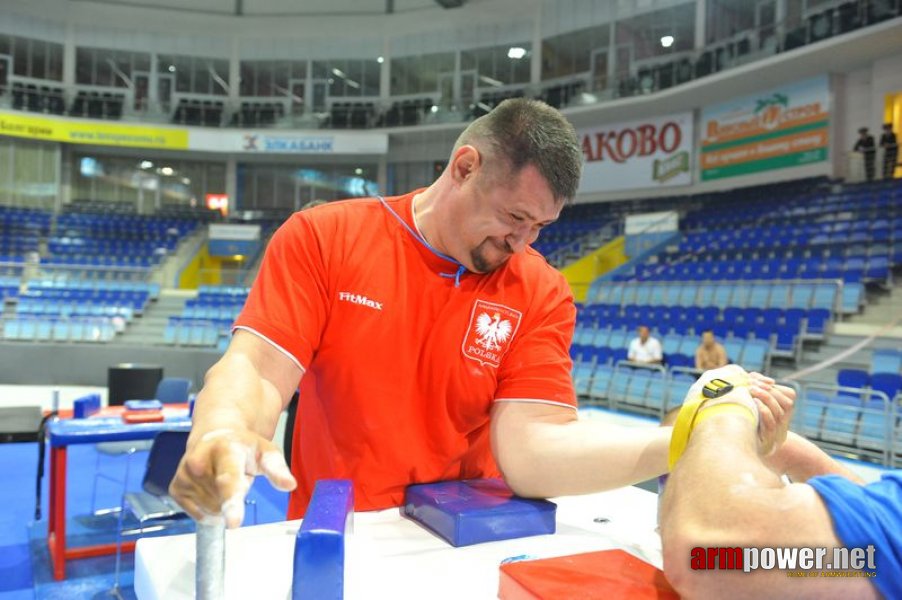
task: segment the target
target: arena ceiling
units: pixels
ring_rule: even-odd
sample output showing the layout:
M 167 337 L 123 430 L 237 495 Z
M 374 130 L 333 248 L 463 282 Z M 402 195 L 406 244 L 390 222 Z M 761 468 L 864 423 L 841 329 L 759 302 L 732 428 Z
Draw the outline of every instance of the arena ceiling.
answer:
M 464 4 L 468 0 L 69 0 L 74 4 L 87 1 L 114 6 L 135 7 L 216 15 L 261 16 L 352 16 L 394 14 L 450 8 Z M 470 3 L 483 2 L 488 0 L 469 0 Z

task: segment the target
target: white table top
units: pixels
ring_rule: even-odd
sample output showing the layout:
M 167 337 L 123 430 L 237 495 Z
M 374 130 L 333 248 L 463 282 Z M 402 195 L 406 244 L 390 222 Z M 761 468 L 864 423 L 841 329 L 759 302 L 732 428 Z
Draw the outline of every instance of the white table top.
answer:
M 660 539 L 656 531 L 657 496 L 634 486 L 597 494 L 552 499 L 557 503 L 557 534 L 509 540 L 454 548 L 414 522 L 402 517 L 399 509 L 354 514 L 354 531 L 347 539 L 345 598 L 349 600 L 463 599 L 474 600 L 498 598 L 499 565 L 504 558 L 525 555 L 544 558 L 620 547 L 660 568 L 662 564 Z M 290 598 L 294 543 L 300 520 L 228 530 L 226 542 L 226 599 L 283 600 Z M 134 587 L 139 600 L 171 600 L 194 599 L 195 537 L 190 534 L 138 540 L 136 552 Z M 610 519 L 602 524 L 594 521 L 598 518 Z

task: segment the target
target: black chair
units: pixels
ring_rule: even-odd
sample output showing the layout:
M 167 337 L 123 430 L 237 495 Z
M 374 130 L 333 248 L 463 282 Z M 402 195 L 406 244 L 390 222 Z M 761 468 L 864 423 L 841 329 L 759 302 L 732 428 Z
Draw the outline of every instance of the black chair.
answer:
M 188 515 L 168 494 L 169 485 L 185 452 L 188 435 L 188 431 L 161 431 L 154 439 L 148 458 L 142 485 L 142 491 L 123 494 L 117 529 L 115 573 L 113 595 L 119 598 L 122 543 L 123 534 L 130 533 L 142 534 L 147 524 L 152 523 L 162 528 L 187 519 Z M 126 513 L 138 522 L 138 529 L 127 532 L 123 530 L 124 518 Z M 128 469 L 124 479 L 128 480 Z

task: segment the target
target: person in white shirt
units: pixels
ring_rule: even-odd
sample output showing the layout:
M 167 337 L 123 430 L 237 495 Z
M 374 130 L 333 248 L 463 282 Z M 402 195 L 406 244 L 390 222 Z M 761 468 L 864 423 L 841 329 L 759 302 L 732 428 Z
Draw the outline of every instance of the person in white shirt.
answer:
M 633 339 L 629 345 L 628 356 L 628 360 L 635 363 L 652 364 L 661 364 L 663 357 L 662 347 L 659 341 L 655 338 L 650 336 L 649 328 L 643 324 L 638 327 L 638 337 Z

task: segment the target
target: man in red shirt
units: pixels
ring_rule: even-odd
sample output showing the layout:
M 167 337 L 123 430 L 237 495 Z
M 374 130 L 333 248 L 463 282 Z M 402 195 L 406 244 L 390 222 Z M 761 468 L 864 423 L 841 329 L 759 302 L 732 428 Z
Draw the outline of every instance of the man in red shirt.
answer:
M 529 246 L 576 193 L 583 158 L 573 127 L 557 111 L 537 101 L 521 99 L 503 102 L 492 113 L 473 122 L 459 137 L 445 172 L 432 186 L 400 197 L 342 201 L 295 214 L 274 235 L 227 352 L 210 370 L 197 400 L 188 451 L 169 490 L 193 517 L 223 513 L 230 528 L 241 524 L 244 497 L 251 477 L 261 472 L 281 489 L 293 489 L 288 518 L 302 517 L 317 479 L 346 477 L 354 482 L 356 510 L 369 510 L 401 505 L 407 484 L 502 475 L 514 491 L 525 496 L 552 496 L 597 491 L 649 479 L 666 471 L 670 429 L 622 430 L 596 422 L 578 421 L 568 353 L 575 321 L 575 309 L 566 280 Z M 294 437 L 292 474 L 271 439 L 280 412 L 300 385 L 300 401 Z M 776 417 L 764 420 L 768 436 L 784 433 L 791 397 L 763 382 L 756 394 Z

